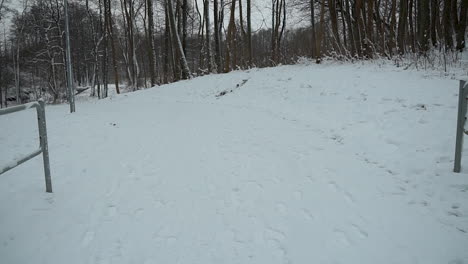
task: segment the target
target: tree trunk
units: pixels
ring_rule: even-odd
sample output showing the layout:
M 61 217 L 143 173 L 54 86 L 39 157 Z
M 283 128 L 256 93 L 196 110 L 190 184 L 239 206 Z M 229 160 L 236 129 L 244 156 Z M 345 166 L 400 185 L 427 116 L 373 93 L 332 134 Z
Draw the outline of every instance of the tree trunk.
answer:
M 21 96 L 20 77 L 20 64 L 19 60 L 20 58 L 20 49 L 19 40 L 17 43 L 16 57 L 15 76 L 16 95 L 16 102 L 17 104 L 21 104 L 22 102 Z
M 389 48 L 390 54 L 393 55 L 396 47 L 396 0 L 392 0 L 391 13 L 390 31 Z
M 281 41 L 282 37 L 285 27 L 286 17 L 286 13 L 285 0 L 272 0 L 272 28 L 271 51 L 271 61 L 275 64 L 280 63 L 280 53 Z
M 345 18 L 348 25 L 349 34 L 350 40 L 349 39 L 351 50 L 352 57 L 356 55 L 356 47 L 355 36 L 353 30 L 353 26 L 351 18 L 351 14 L 350 9 L 349 0 L 342 0 L 346 2 L 345 3 L 346 13 Z
M 462 0 L 460 9 L 460 13 L 458 27 L 456 31 L 457 49 L 457 50 L 462 51 L 463 51 L 466 46 L 465 37 L 465 33 L 467 25 L 468 2 L 468 0 Z
M 147 0 L 147 4 L 148 28 L 148 48 L 150 79 L 151 86 L 155 86 L 156 84 L 155 63 L 156 59 L 155 58 L 154 33 L 153 35 L 154 28 L 153 11 L 153 0 Z
M 436 28 L 438 27 L 436 26 L 439 22 L 439 1 L 437 0 L 431 0 L 430 4 L 431 12 L 430 34 L 431 40 L 433 46 L 436 47 L 438 46 L 438 38 Z
M 164 55 L 163 75 L 163 83 L 167 84 L 168 82 L 169 68 L 169 59 L 170 47 L 169 49 L 170 41 L 170 36 L 169 21 L 167 13 L 167 11 L 165 11 L 165 22 L 164 41 L 164 47 L 165 51 L 163 57 Z
M 324 25 L 325 21 L 324 17 L 325 13 L 325 1 L 322 1 L 321 5 L 320 16 L 320 24 L 317 41 L 316 46 L 317 50 L 316 51 L 316 62 L 319 63 L 321 62 L 321 50 L 322 42 L 324 31 Z
M 226 40 L 226 44 L 225 67 L 224 72 L 229 72 L 231 68 L 231 54 L 234 54 L 235 44 L 235 40 L 234 40 L 236 32 L 235 19 L 235 5 L 236 1 L 234 0 L 233 0 L 231 6 L 231 11 L 230 18 Z M 235 61 L 234 64 L 235 66 Z
M 400 10 L 399 16 L 398 29 L 398 39 L 397 37 L 398 45 L 398 53 L 402 56 L 405 52 L 407 24 L 407 20 L 408 14 L 407 15 L 408 9 L 408 0 L 400 0 L 400 6 L 399 10 Z
M 252 54 L 252 35 L 251 16 L 251 0 L 247 0 L 247 40 L 248 58 L 248 62 L 250 67 L 252 67 L 253 63 Z
M 414 0 L 410 0 L 409 3 L 409 30 L 410 44 L 412 52 L 414 53 L 416 52 L 415 47 L 416 49 L 415 38 L 415 33 L 414 28 L 415 28 L 414 24 L 413 13 L 414 4 Z
M 420 20 L 419 23 L 419 33 L 418 35 L 420 51 L 421 52 L 425 54 L 429 49 L 429 39 L 430 33 L 429 29 L 430 25 L 430 10 L 429 1 L 427 0 L 420 0 L 420 9 L 418 12 Z
M 367 56 L 372 57 L 374 52 L 375 52 L 374 43 L 374 33 L 373 31 L 374 27 L 373 23 L 374 5 L 374 1 L 376 0 L 368 0 L 367 19 L 367 40 L 368 52 Z
M 103 87 L 104 89 L 102 93 L 101 92 L 102 97 L 100 98 L 106 98 L 108 94 L 108 63 L 108 36 L 107 32 L 108 24 L 108 17 L 106 14 L 108 9 L 107 5 L 110 4 L 107 0 L 103 0 L 104 8 L 104 25 L 102 26 L 103 42 L 103 48 L 102 65 L 101 69 L 102 71 L 102 75 Z
M 355 38 L 354 36 L 355 42 L 357 44 L 355 44 L 358 56 L 362 56 L 363 55 L 362 50 L 363 49 L 363 45 L 362 41 L 364 32 L 361 18 L 362 2 L 362 0 L 356 0 L 354 10 L 354 30 Z
M 316 41 L 315 22 L 315 15 L 314 0 L 310 0 L 309 2 L 310 8 L 311 30 L 311 56 L 314 57 L 315 57 L 317 53 L 316 43 L 317 39 Z
M 124 0 L 121 4 L 123 13 L 126 42 L 126 54 L 124 55 L 126 58 L 127 69 L 129 80 L 131 86 L 133 91 L 137 90 L 139 86 L 138 78 L 139 72 L 136 56 L 135 33 L 135 14 L 134 10 L 133 1 L 129 0 Z
M 108 25 L 108 31 L 110 38 L 111 45 L 112 59 L 114 74 L 114 79 L 116 91 L 117 94 L 120 94 L 119 81 L 119 75 L 117 62 L 116 55 L 117 52 L 115 46 L 115 42 L 113 28 L 113 23 L 112 19 L 111 6 L 109 2 L 108 9 L 108 14 L 107 12 L 109 22 Z
M 188 5 L 187 0 L 182 0 L 182 4 L 181 8 L 182 14 L 182 43 L 184 54 L 187 54 L 187 27 L 188 9 Z
M 446 50 L 452 50 L 453 48 L 453 30 L 452 23 L 451 4 L 452 0 L 445 0 L 444 3 L 444 7 L 443 11 L 444 15 L 443 20 L 444 30 L 444 34 L 445 44 Z
M 333 35 L 334 39 L 333 43 L 336 51 L 339 54 L 341 54 L 341 46 L 340 37 L 338 31 L 338 24 L 336 10 L 336 0 L 328 0 L 328 6 L 332 28 Z
M 382 18 L 380 15 L 380 9 L 379 5 L 375 5 L 375 9 L 376 25 L 378 33 L 379 45 L 379 49 L 382 54 L 385 54 L 385 43 L 386 37 L 384 27 L 384 23 L 382 22 Z
M 240 30 L 240 34 L 241 38 L 239 42 L 242 43 L 241 48 L 241 54 L 240 58 L 241 62 L 241 66 L 245 66 L 245 60 L 247 48 L 247 36 L 244 25 L 243 13 L 243 9 L 242 0 L 239 0 L 239 14 Z
M 210 28 L 209 9 L 209 0 L 204 0 L 204 14 L 205 18 L 206 34 L 206 56 L 208 67 L 208 72 L 212 72 L 214 68 L 213 66 L 213 62 L 211 52 L 211 47 Z
M 176 25 L 176 23 L 173 11 L 172 5 L 172 1 L 170 0 L 165 0 L 166 4 L 166 7 L 168 11 L 168 16 L 172 34 L 173 36 L 174 48 L 179 51 L 178 52 L 180 63 L 182 70 L 182 78 L 185 79 L 189 79 L 192 77 L 191 74 L 185 55 L 179 36 Z
M 218 73 L 222 72 L 221 49 L 220 51 L 220 38 L 219 17 L 218 4 L 218 0 L 213 0 L 214 6 L 214 10 L 213 14 L 214 20 L 214 27 L 215 53 L 215 60 L 217 68 Z

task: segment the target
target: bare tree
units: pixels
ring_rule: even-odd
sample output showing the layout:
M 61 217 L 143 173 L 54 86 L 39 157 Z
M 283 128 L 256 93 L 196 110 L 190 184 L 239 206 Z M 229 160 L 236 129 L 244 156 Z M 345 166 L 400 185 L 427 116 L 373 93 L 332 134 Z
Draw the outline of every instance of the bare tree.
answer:
M 280 54 L 281 42 L 285 28 L 286 24 L 286 0 L 272 0 L 272 29 L 271 52 L 271 59 L 274 64 L 278 63 L 280 58 Z
M 251 14 L 251 0 L 247 0 L 247 41 L 248 57 L 248 61 L 250 68 L 253 64 L 252 53 L 252 33 Z
M 420 5 L 418 15 L 419 13 L 419 32 L 418 37 L 419 41 L 420 51 L 425 54 L 428 50 L 429 49 L 430 25 L 430 10 L 429 1 L 420 1 Z
M 212 72 L 214 68 L 211 50 L 211 39 L 210 28 L 211 28 L 209 12 L 209 0 L 204 0 L 204 14 L 205 18 L 206 34 L 206 56 L 208 67 L 208 72 Z
M 404 54 L 405 53 L 406 39 L 407 28 L 408 8 L 408 1 L 406 0 L 400 0 L 399 16 L 398 29 L 398 51 L 400 55 Z
M 170 0 L 165 0 L 171 32 L 173 36 L 173 40 L 176 51 L 177 50 L 180 60 L 180 65 L 182 69 L 182 78 L 184 79 L 188 79 L 192 77 L 191 74 L 190 70 L 188 66 L 184 51 L 179 36 L 176 25 L 176 23 L 172 6 L 172 1 Z
M 151 86 L 155 86 L 156 84 L 156 79 L 155 64 L 156 60 L 155 55 L 154 36 L 153 32 L 154 30 L 153 9 L 153 0 L 147 0 L 146 11 L 147 11 L 148 21 L 148 52 L 149 62 L 150 78 Z
M 0 22 L 1 22 L 6 12 L 9 10 L 8 5 L 11 2 L 8 0 L 0 0 Z
M 330 15 L 330 20 L 332 25 L 332 29 L 334 41 L 333 42 L 335 48 L 335 52 L 342 53 L 341 49 L 341 45 L 340 36 L 338 30 L 337 10 L 336 0 L 328 0 L 328 8 Z
M 455 0 L 445 0 L 444 2 L 443 15 L 444 35 L 445 42 L 445 46 L 447 50 L 451 50 L 453 47 L 453 38 L 452 11 L 451 13 L 452 5 L 451 7 L 452 1 L 457 1 Z
M 226 39 L 225 63 L 225 67 L 224 71 L 228 73 L 231 69 L 231 59 L 233 60 L 232 65 L 237 66 L 235 46 L 236 40 L 235 41 L 236 36 L 236 32 L 235 15 L 235 10 L 236 2 L 238 1 L 233 0 L 231 4 L 230 15 L 230 17 Z
M 215 50 L 215 61 L 218 68 L 217 70 L 218 72 L 222 72 L 222 66 L 221 49 L 220 44 L 221 46 L 221 39 L 220 41 L 221 35 L 221 29 L 220 24 L 222 24 L 222 20 L 220 23 L 219 15 L 218 0 L 213 0 L 213 6 L 214 10 L 213 14 L 214 20 L 214 30 Z
M 468 1 L 466 0 L 462 0 L 461 3 L 460 9 L 459 22 L 456 29 L 457 50 L 462 51 L 463 51 L 466 46 L 465 38 L 465 34 L 467 26 L 468 3 Z
M 119 81 L 119 73 L 116 55 L 117 57 L 117 51 L 115 46 L 114 29 L 114 25 L 111 10 L 111 1 L 109 0 L 108 6 L 107 4 L 108 9 L 106 14 L 108 22 L 107 32 L 110 38 L 112 56 L 112 60 L 114 73 L 114 81 L 117 95 L 118 94 L 120 94 Z

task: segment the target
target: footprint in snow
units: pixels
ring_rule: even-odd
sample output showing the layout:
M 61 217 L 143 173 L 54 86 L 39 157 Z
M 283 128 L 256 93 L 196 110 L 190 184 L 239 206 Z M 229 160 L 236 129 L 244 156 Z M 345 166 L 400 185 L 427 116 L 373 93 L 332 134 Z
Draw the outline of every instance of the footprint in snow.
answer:
M 358 225 L 354 224 L 350 225 L 352 226 L 354 230 L 361 239 L 364 239 L 368 237 L 368 232 L 363 229 Z
M 295 199 L 298 200 L 302 200 L 303 195 L 302 191 L 298 190 L 299 191 L 295 191 L 293 194 Z
M 340 243 L 346 246 L 348 246 L 352 245 L 352 242 L 349 237 L 347 233 L 342 230 L 338 229 L 334 229 L 333 231 L 334 235 L 335 238 L 334 238 L 336 242 Z
M 459 210 L 453 209 L 455 210 L 451 210 L 446 213 L 450 216 L 461 217 L 463 216 L 461 212 Z
M 287 208 L 285 204 L 280 202 L 281 203 L 277 203 L 276 205 L 276 209 L 280 214 L 285 215 L 287 210 Z
M 109 205 L 107 206 L 106 217 L 111 218 L 115 217 L 115 216 L 117 213 L 117 207 L 116 209 L 115 205 Z
M 138 219 L 142 218 L 143 212 L 144 214 L 144 210 L 143 208 L 139 208 L 135 210 L 134 213 L 135 218 Z
M 436 161 L 436 163 L 446 163 L 454 161 L 452 160 L 451 159 L 451 158 L 447 156 L 443 156 L 439 157 Z
M 315 219 L 314 215 L 308 210 L 306 209 L 302 209 L 302 211 L 301 211 L 303 216 L 305 220 L 311 221 Z
M 333 190 L 333 191 L 338 192 L 339 189 L 337 184 L 333 181 L 332 181 L 328 182 L 329 187 Z
M 343 193 L 345 198 L 350 204 L 354 204 L 355 202 L 355 200 L 352 194 L 346 191 Z
M 461 192 L 468 192 L 468 184 L 457 184 L 450 186 L 454 188 Z
M 335 134 L 331 136 L 330 139 L 331 139 L 337 143 L 338 144 L 342 145 L 344 144 L 343 141 L 344 140 L 342 136 Z
M 83 236 L 81 245 L 84 247 L 86 247 L 94 240 L 95 234 L 93 231 L 89 231 L 85 232 L 84 236 Z
M 171 237 L 167 237 L 166 240 L 166 244 L 170 246 L 172 246 L 172 245 L 176 244 L 177 240 L 177 238 L 173 236 L 169 236 Z

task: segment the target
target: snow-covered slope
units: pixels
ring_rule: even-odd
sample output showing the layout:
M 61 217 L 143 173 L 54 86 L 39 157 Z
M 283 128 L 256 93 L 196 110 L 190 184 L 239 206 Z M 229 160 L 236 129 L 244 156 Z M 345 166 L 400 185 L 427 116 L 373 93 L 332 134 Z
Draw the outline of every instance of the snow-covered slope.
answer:
M 37 157 L 0 177 L 0 263 L 127 263 L 259 263 L 263 264 L 286 263 L 468 263 L 468 150 L 466 146 L 462 174 L 452 174 L 458 84 L 456 80 L 421 72 L 399 70 L 387 66 L 326 64 L 286 66 L 207 76 L 98 101 L 80 101 L 75 114 L 69 114 L 67 105 L 49 106 L 47 112 L 50 155 L 54 194 L 45 194 L 41 158 Z M 37 134 L 34 111 L 0 117 L 0 165 L 37 146 Z

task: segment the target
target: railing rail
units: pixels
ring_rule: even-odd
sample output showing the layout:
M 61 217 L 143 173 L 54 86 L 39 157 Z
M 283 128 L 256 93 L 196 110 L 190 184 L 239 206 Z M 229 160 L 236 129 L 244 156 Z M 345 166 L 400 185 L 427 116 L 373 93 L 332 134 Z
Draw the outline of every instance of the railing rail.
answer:
M 463 141 L 464 133 L 468 133 L 464 129 L 466 121 L 466 117 L 468 104 L 468 85 L 467 81 L 461 80 L 459 88 L 459 97 L 458 112 L 457 125 L 456 142 L 455 149 L 454 172 L 460 173 L 461 167 L 461 162 L 463 145 Z
M 36 102 L 33 102 L 25 104 L 2 109 L 0 109 L 0 116 L 17 112 L 32 108 L 36 108 L 37 113 L 39 136 L 39 140 L 40 140 L 38 149 L 15 160 L 9 163 L 5 166 L 0 168 L 0 175 L 8 171 L 33 158 L 42 153 L 43 158 L 45 179 L 46 188 L 46 192 L 52 193 L 52 184 L 51 180 L 48 147 L 47 134 L 45 112 L 45 103 L 41 99 Z

